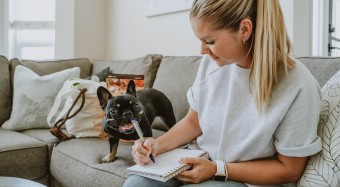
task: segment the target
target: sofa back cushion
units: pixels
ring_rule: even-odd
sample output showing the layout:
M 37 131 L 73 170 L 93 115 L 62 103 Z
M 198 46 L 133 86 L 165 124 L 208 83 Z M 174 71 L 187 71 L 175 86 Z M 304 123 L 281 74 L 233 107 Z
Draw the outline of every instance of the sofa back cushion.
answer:
M 10 80 L 9 63 L 6 57 L 2 56 L 0 56 L 0 99 L 0 126 L 7 120 L 9 119 L 11 112 L 11 97 Z
M 144 75 L 144 87 L 149 88 L 153 86 L 154 81 L 156 77 L 156 73 L 160 63 L 163 56 L 161 55 L 153 54 L 149 54 L 145 56 L 140 58 L 129 60 L 115 60 L 111 61 L 95 60 L 93 61 L 92 70 L 91 74 L 94 75 L 106 68 L 108 67 L 110 68 L 110 72 L 116 74 L 127 74 Z
M 186 94 L 188 90 L 192 85 L 196 76 L 199 64 L 201 60 L 201 56 L 191 56 L 193 57 L 187 56 L 188 57 L 165 56 L 162 60 L 157 72 L 156 78 L 153 87 L 154 88 L 164 93 L 170 100 L 173 106 L 176 119 L 178 121 L 184 117 L 189 109 L 189 105 L 187 101 Z
M 308 68 L 318 81 L 320 83 L 320 87 L 324 86 L 327 81 L 337 72 L 340 70 L 340 57 L 317 57 L 313 56 L 315 57 L 298 57 L 297 59 L 303 63 Z
M 91 74 L 91 63 L 89 59 L 82 58 L 80 59 L 55 60 L 47 61 L 40 61 L 24 60 L 20 60 L 16 58 L 15 58 L 10 61 L 10 63 L 11 79 L 13 83 L 13 78 L 15 70 L 16 65 L 22 65 L 27 67 L 36 73 L 40 76 L 42 76 L 50 74 L 75 67 L 79 67 L 81 71 L 80 74 L 80 78 L 85 78 L 90 76 Z

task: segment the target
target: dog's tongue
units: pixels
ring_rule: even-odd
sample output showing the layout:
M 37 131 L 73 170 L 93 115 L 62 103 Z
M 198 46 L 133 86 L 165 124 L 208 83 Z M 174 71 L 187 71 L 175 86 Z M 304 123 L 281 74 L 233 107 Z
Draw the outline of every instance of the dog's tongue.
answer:
M 122 131 L 129 130 L 133 128 L 134 128 L 132 123 L 127 123 L 129 124 L 126 124 L 122 126 L 120 126 L 120 128 Z

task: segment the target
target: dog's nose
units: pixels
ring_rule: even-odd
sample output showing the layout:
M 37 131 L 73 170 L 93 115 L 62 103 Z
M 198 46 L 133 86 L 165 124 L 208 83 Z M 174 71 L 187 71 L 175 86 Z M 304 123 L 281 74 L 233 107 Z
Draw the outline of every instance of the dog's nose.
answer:
M 124 111 L 123 114 L 124 117 L 131 117 L 132 115 L 132 113 L 129 109 L 128 111 Z

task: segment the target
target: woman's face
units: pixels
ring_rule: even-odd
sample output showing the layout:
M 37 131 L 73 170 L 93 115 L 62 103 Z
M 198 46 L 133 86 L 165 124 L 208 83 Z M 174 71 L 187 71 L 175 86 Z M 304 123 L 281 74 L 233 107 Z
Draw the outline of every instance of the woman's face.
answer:
M 244 44 L 242 40 L 242 31 L 240 30 L 233 32 L 225 29 L 215 30 L 213 26 L 210 22 L 196 19 L 192 19 L 191 22 L 192 27 L 195 34 L 201 41 L 201 54 L 208 54 L 214 60 L 215 60 L 217 65 L 222 66 L 229 64 L 235 63 L 240 66 L 246 68 L 250 67 L 250 61 L 246 58 L 248 50 Z

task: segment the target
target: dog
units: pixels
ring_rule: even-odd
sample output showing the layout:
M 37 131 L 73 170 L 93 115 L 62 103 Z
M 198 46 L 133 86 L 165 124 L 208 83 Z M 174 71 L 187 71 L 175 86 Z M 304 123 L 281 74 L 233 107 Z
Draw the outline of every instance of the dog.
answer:
M 120 139 L 127 140 L 135 140 L 140 139 L 130 119 L 134 118 L 138 121 L 144 137 L 152 137 L 151 125 L 156 116 L 160 116 L 170 129 L 176 122 L 171 101 L 161 92 L 152 88 L 146 88 L 136 91 L 136 87 L 134 81 L 130 80 L 128 84 L 126 93 L 118 96 L 113 96 L 105 87 L 98 87 L 97 94 L 100 104 L 105 113 L 105 116 L 103 122 L 103 130 L 107 133 L 110 146 L 110 151 L 101 161 L 106 163 L 114 161 L 116 156 L 118 145 Z

